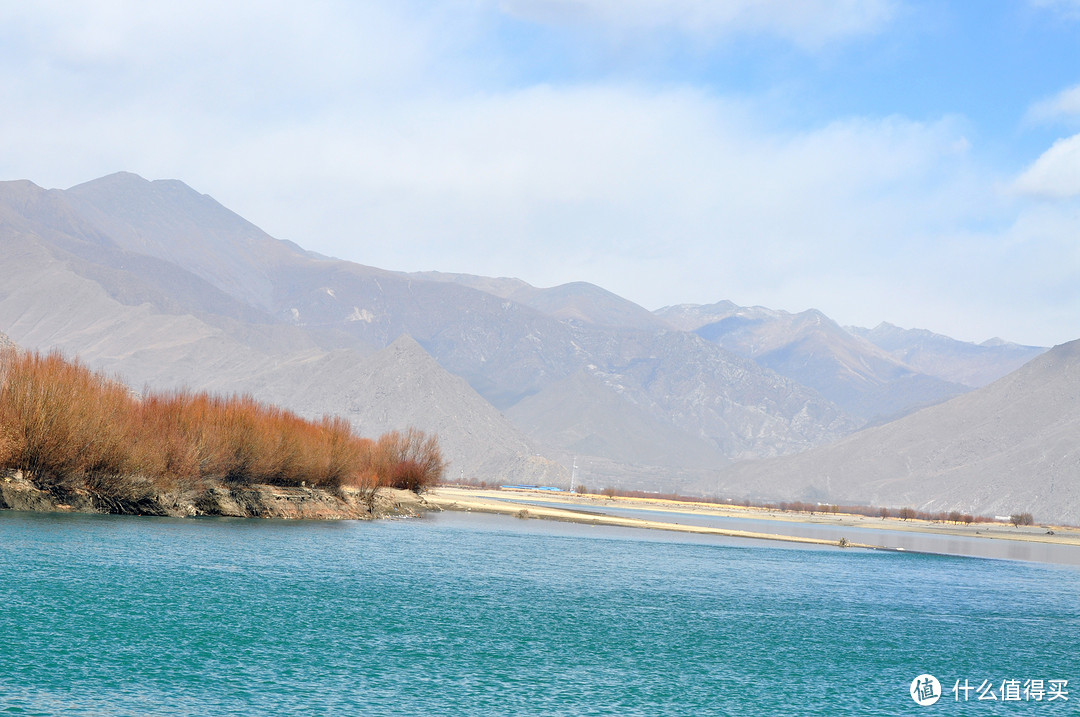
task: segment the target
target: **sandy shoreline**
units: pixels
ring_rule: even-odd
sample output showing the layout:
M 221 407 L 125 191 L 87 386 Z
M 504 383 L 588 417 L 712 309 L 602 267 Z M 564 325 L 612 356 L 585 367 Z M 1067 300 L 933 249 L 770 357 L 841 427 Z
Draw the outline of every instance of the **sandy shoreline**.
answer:
M 428 502 L 444 510 L 484 512 L 595 525 L 606 525 L 810 544 L 838 546 L 837 540 L 792 535 L 785 532 L 785 524 L 819 525 L 962 537 L 986 540 L 1080 546 L 1080 529 L 1060 526 L 1028 526 L 1016 528 L 1005 523 L 981 523 L 969 525 L 891 518 L 882 519 L 850 514 L 788 513 L 744 506 L 685 502 L 657 499 L 610 497 L 591 494 L 580 495 L 532 490 L 491 490 L 451 487 L 440 487 L 424 494 Z M 724 518 L 736 518 L 771 521 L 777 530 L 752 531 L 710 526 L 687 525 L 675 522 L 678 514 Z M 672 521 L 657 520 L 652 517 L 623 517 L 596 513 L 597 508 L 617 508 L 621 510 L 672 513 Z M 901 549 L 846 539 L 845 547 L 893 550 Z M 557 504 L 562 507 L 538 504 Z

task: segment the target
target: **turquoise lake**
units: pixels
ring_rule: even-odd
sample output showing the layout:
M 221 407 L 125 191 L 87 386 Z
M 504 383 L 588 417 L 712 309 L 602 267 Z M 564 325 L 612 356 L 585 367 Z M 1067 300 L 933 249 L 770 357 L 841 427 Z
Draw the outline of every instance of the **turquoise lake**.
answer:
M 1080 714 L 1080 569 L 1073 566 L 976 558 L 822 548 L 454 513 L 424 519 L 369 522 L 298 522 L 216 519 L 193 520 L 0 512 L 0 715 L 713 715 Z M 934 674 L 945 692 L 936 705 L 919 707 L 908 692 L 914 678 Z M 971 688 L 954 695 L 957 680 Z

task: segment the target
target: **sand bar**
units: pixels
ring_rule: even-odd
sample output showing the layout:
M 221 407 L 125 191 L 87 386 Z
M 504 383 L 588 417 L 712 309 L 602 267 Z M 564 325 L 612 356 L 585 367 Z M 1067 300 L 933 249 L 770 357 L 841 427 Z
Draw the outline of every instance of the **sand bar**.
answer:
M 836 546 L 837 540 L 785 534 L 785 524 L 817 525 L 951 536 L 988 540 L 1080 546 L 1080 528 L 1061 526 L 1023 526 L 1018 528 L 1006 523 L 974 523 L 970 525 L 894 518 L 874 518 L 855 514 L 786 512 L 734 505 L 676 501 L 662 499 L 613 497 L 591 494 L 582 495 L 536 490 L 488 490 L 443 486 L 424 495 L 427 501 L 445 510 L 485 512 L 596 525 L 607 525 Z M 777 530 L 755 531 L 678 523 L 679 515 L 687 515 L 772 521 Z M 890 550 L 897 549 L 846 538 L 845 546 Z M 602 514 L 597 511 L 612 508 L 622 511 L 642 511 L 642 518 Z M 646 511 L 652 513 L 670 513 L 672 520 L 667 521 L 644 515 Z

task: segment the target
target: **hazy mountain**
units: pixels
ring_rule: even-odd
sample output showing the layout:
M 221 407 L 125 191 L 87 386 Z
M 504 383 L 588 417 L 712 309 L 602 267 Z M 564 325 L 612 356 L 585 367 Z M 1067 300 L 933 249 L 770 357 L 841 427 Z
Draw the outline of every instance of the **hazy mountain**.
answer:
M 966 387 L 917 371 L 878 346 L 845 330 L 819 311 L 810 310 L 795 314 L 759 307 L 741 307 L 726 301 L 711 305 L 683 305 L 663 308 L 655 313 L 674 327 L 694 333 L 726 349 L 752 359 L 759 364 L 819 392 L 851 415 L 866 421 L 894 418 L 918 408 L 940 402 L 966 391 Z
M 283 262 L 307 256 L 299 247 L 273 238 L 206 195 L 199 194 L 181 182 L 173 180 L 147 181 L 131 173 L 121 172 L 73 187 L 63 194 L 74 210 L 110 242 L 132 253 L 164 260 L 199 276 L 244 303 L 266 310 L 274 308 L 274 271 Z
M 674 328 L 685 331 L 693 332 L 704 326 L 722 321 L 729 318 L 741 310 L 747 310 L 729 301 L 724 300 L 710 305 L 684 304 L 664 307 L 653 312 L 656 316 Z
M 442 369 L 416 343 L 406 339 L 376 354 L 344 349 L 324 351 L 299 328 L 287 325 L 254 326 L 236 323 L 216 326 L 189 315 L 169 315 L 146 304 L 130 307 L 112 298 L 100 286 L 73 272 L 46 253 L 10 253 L 20 242 L 2 240 L 5 259 L 0 275 L 0 319 L 30 348 L 60 348 L 70 355 L 78 355 L 91 366 L 122 377 L 138 390 L 146 384 L 157 388 L 183 387 L 221 392 L 247 392 L 313 417 L 328 413 L 344 416 L 364 435 L 375 436 L 387 430 L 415 427 L 439 433 L 453 471 L 519 480 L 568 479 L 558 468 L 533 459 L 537 448 L 463 381 Z M 51 301 L 42 303 L 40 287 L 46 286 Z
M 317 263 L 291 273 L 291 294 L 284 305 L 307 327 L 333 328 L 376 347 L 404 333 L 413 337 L 448 370 L 462 378 L 501 411 L 584 369 L 622 377 L 609 388 L 639 396 L 641 407 L 659 421 L 672 424 L 721 449 L 728 458 L 794 452 L 846 433 L 855 425 L 819 395 L 691 335 L 668 330 L 648 331 L 597 325 L 553 317 L 518 302 L 456 284 L 406 278 L 344 263 L 327 266 Z M 722 407 L 723 419 L 697 397 L 703 393 Z M 536 427 L 519 424 L 528 434 Z
M 925 374 L 972 387 L 981 387 L 1013 371 L 1048 349 L 1041 347 L 1025 346 L 996 339 L 977 344 L 960 341 L 922 329 L 905 329 L 883 322 L 873 329 L 849 327 L 848 331 L 869 341 L 889 353 L 898 360 Z
M 610 386 L 603 377 L 584 370 L 555 383 L 510 408 L 507 415 L 517 423 L 528 427 L 529 435 L 540 443 L 560 449 L 570 456 L 585 455 L 638 465 L 713 469 L 728 462 L 722 453 L 670 424 L 656 419 L 632 400 Z
M 346 416 L 363 434 L 372 436 L 412 426 L 439 436 L 452 474 L 508 482 L 524 481 L 557 484 L 568 482 L 570 473 L 561 465 L 537 455 L 537 448 L 512 423 L 472 390 L 464 380 L 448 373 L 412 339 L 404 335 L 382 351 L 363 357 L 349 350 L 339 350 L 276 367 L 260 376 L 248 386 L 252 392 L 311 417 L 327 414 Z
M 524 304 L 554 318 L 595 325 L 648 330 L 658 330 L 668 327 L 667 323 L 642 307 L 593 284 L 582 282 L 574 282 L 550 288 L 538 288 L 516 279 L 494 279 L 462 274 L 448 274 L 437 272 L 422 272 L 408 275 L 427 280 L 457 283 Z
M 17 201 L 10 201 L 9 184 L 0 184 L 0 321 L 28 349 L 58 348 L 96 368 L 121 377 L 136 389 L 180 387 L 223 392 L 249 392 L 314 417 L 329 412 L 348 417 L 363 435 L 414 426 L 439 432 L 454 471 L 526 480 L 559 479 L 559 468 L 534 459 L 536 450 L 522 434 L 460 379 L 444 371 L 420 349 L 397 351 L 398 369 L 409 382 L 391 381 L 385 357 L 355 341 L 356 349 L 326 349 L 304 328 L 273 320 L 270 315 L 237 302 L 212 284 L 170 262 L 136 255 L 115 245 L 72 212 L 62 193 L 48 192 L 20 183 L 15 188 Z M 36 224 L 12 209 L 42 208 L 55 221 Z M 419 400 L 415 387 L 426 386 L 429 400 Z M 236 316 L 261 318 L 263 323 L 239 320 Z M 145 273 L 148 264 L 160 270 Z
M 553 474 L 552 465 L 533 458 L 537 452 L 563 456 L 561 439 L 553 449 L 534 445 L 493 410 L 508 410 L 527 397 L 558 394 L 558 384 L 584 371 L 597 380 L 598 403 L 616 413 L 629 400 L 642 428 L 649 427 L 658 445 L 622 455 L 624 416 L 594 417 L 595 464 L 634 475 L 639 453 L 660 460 L 672 454 L 661 443 L 673 440 L 686 456 L 719 456 L 719 460 L 790 453 L 834 439 L 855 426 L 841 411 L 813 391 L 692 335 L 662 327 L 648 312 L 599 288 L 579 283 L 544 291 L 511 280 L 433 281 L 322 257 L 273 238 L 204 195 L 174 181 L 153 182 L 123 172 L 67 190 L 43 190 L 28 182 L 0 183 L 0 326 L 27 348 L 58 348 L 140 385 L 251 392 L 309 413 L 344 412 L 366 433 L 402 421 L 438 427 L 460 468 L 495 473 L 524 466 L 536 474 Z M 379 375 L 367 363 L 403 335 L 411 337 L 437 362 L 419 360 L 415 344 Z M 404 376 L 426 376 L 436 403 L 425 402 L 388 377 L 397 369 Z M 519 430 L 554 439 L 556 429 L 525 409 L 517 412 Z M 685 474 L 679 461 L 649 468 L 654 481 Z M 394 395 L 379 395 L 379 381 L 398 386 Z M 382 420 L 378 406 L 399 406 Z
M 439 433 L 453 472 L 487 480 L 565 483 L 570 463 L 577 456 L 581 479 L 594 486 L 715 491 L 719 471 L 730 461 L 796 454 L 841 438 L 861 423 L 821 394 L 827 394 L 861 418 L 939 398 L 953 386 L 914 369 L 878 345 L 843 330 L 818 312 L 795 314 L 721 304 L 705 307 L 673 307 L 655 315 L 598 287 L 580 282 L 542 290 L 515 279 L 392 272 L 317 255 L 269 236 L 213 200 L 176 181 L 153 182 L 123 172 L 67 190 L 44 190 L 26 181 L 0 184 L 0 328 L 27 349 L 59 348 L 97 368 L 120 375 L 132 385 L 248 392 L 311 416 L 329 412 L 345 416 L 366 436 L 412 425 Z M 723 475 L 723 485 L 801 494 L 833 490 L 806 473 L 791 485 L 743 465 Z M 990 365 L 1006 351 L 979 359 Z
M 861 431 L 833 444 L 787 458 L 738 464 L 726 470 L 711 488 L 738 495 L 917 508 L 930 511 L 957 510 L 979 514 L 1007 515 L 1028 510 L 1039 520 L 1080 523 L 1080 340 L 1055 347 L 1009 375 L 985 387 L 882 426 Z

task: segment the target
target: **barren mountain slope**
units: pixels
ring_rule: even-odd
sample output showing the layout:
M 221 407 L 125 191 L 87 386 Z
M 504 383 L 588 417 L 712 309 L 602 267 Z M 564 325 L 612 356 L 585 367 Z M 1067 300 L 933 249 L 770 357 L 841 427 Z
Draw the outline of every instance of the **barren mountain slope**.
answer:
M 560 449 L 568 457 L 585 455 L 604 458 L 614 462 L 643 466 L 716 469 L 728 462 L 721 452 L 700 437 L 682 431 L 669 422 L 659 420 L 601 378 L 583 370 L 523 400 L 508 410 L 507 414 L 517 425 L 525 427 L 529 435 L 540 443 Z
M 985 387 L 885 425 L 861 431 L 836 443 L 784 459 L 737 464 L 723 472 L 718 485 L 732 494 L 843 502 L 1003 515 L 1025 511 L 1033 513 L 1037 519 L 1080 523 L 1080 340 L 1057 346 L 1013 373 Z
M 376 436 L 391 430 L 403 430 L 413 427 L 439 435 L 450 477 L 505 482 L 528 482 L 564 485 L 569 482 L 568 468 L 538 455 L 538 450 L 514 425 L 471 389 L 464 380 L 447 372 L 411 338 L 404 335 L 385 349 L 365 357 L 345 349 L 286 363 L 252 379 L 247 389 L 310 417 L 329 414 L 347 417 L 362 435 Z

